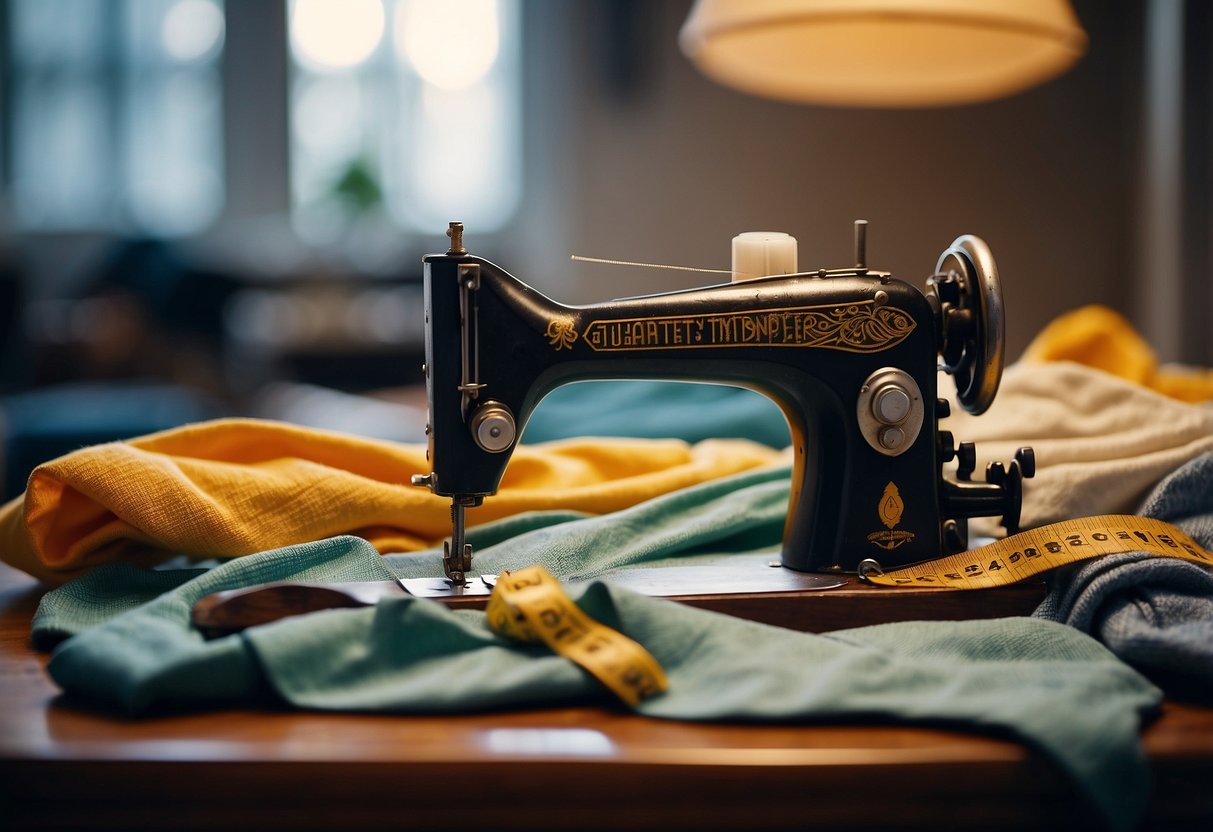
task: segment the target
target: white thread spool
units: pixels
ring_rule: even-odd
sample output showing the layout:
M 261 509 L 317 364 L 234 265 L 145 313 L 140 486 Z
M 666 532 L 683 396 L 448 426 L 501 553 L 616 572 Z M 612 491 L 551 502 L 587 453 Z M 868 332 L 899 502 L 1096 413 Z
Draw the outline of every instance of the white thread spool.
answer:
M 797 239 L 788 234 L 780 232 L 743 232 L 732 239 L 732 282 L 773 275 L 792 274 L 797 273 Z

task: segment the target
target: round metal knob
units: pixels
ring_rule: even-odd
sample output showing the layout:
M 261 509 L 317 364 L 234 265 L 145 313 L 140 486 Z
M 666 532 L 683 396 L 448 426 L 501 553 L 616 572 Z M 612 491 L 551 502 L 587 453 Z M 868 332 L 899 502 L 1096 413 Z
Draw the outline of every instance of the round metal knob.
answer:
M 926 411 L 918 383 L 913 376 L 904 370 L 892 366 L 881 368 L 870 374 L 860 387 L 856 400 L 856 418 L 859 431 L 870 447 L 884 456 L 893 457 L 901 455 L 915 445 L 926 419 Z
M 897 450 L 902 446 L 905 441 L 906 436 L 905 432 L 902 428 L 895 426 L 889 426 L 881 429 L 878 435 L 878 440 L 881 446 L 886 449 L 892 451 Z
M 886 384 L 875 393 L 872 403 L 873 413 L 879 421 L 887 425 L 893 425 L 901 423 L 909 415 L 911 407 L 911 397 L 905 388 L 897 384 Z
M 474 440 L 481 449 L 493 453 L 499 453 L 508 449 L 514 442 L 516 431 L 515 421 L 509 408 L 499 402 L 485 402 L 473 415 L 470 426 Z

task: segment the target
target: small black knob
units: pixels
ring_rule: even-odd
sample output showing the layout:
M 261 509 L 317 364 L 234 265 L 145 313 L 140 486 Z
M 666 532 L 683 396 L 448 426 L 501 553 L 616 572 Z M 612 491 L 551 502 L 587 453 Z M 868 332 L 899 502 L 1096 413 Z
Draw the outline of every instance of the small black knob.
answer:
M 976 467 L 976 456 L 975 443 L 971 442 L 961 442 L 957 449 L 956 453 L 958 461 L 957 474 L 957 480 L 969 481 Z
M 986 468 L 985 476 L 986 482 L 996 484 L 1001 484 L 1007 481 L 1007 473 L 1006 469 L 1002 463 L 995 461 L 988 464 Z
M 956 458 L 956 452 L 954 436 L 950 431 L 942 430 L 937 433 L 938 439 L 938 452 L 939 458 L 942 463 L 950 462 Z
M 1034 451 L 1031 447 L 1022 447 L 1015 452 L 1014 457 L 1024 478 L 1033 478 L 1035 474 L 1036 470 Z

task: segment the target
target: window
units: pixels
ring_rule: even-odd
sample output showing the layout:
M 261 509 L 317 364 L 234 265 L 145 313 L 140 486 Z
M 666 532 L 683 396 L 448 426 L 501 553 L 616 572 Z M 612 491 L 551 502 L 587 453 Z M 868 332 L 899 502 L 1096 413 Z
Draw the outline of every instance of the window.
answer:
M 260 32 L 226 41 L 224 0 L 0 0 L 8 15 L 7 95 L 4 104 L 5 193 L 16 231 L 113 231 L 175 236 L 203 233 L 225 214 L 225 146 L 236 158 L 290 160 L 290 196 L 268 170 L 260 180 L 240 183 L 268 196 L 257 208 L 289 215 L 304 240 L 323 243 L 362 219 L 386 220 L 388 228 L 432 232 L 459 218 L 485 232 L 504 227 L 521 199 L 521 0 L 283 0 L 226 10 L 232 25 L 287 20 L 287 42 L 266 43 Z M 290 56 L 289 123 L 280 138 L 249 128 L 224 128 L 224 95 L 240 97 L 244 87 L 257 87 L 240 104 L 283 93 L 265 82 L 284 53 Z M 266 72 L 248 85 L 222 75 L 225 48 L 238 72 Z M 229 214 L 243 216 L 236 184 L 229 181 L 234 199 Z
M 167 236 L 196 232 L 212 223 L 223 205 L 222 134 L 219 63 L 225 37 L 221 0 L 8 0 L 11 47 L 10 195 L 14 220 L 21 230 L 109 230 L 133 227 Z
M 291 93 L 291 170 L 295 225 L 303 237 L 316 240 L 335 234 L 359 216 L 378 213 L 407 228 L 431 232 L 458 218 L 485 232 L 501 228 L 516 208 L 521 192 L 520 11 L 515 0 L 293 0 L 288 6 L 293 74 Z

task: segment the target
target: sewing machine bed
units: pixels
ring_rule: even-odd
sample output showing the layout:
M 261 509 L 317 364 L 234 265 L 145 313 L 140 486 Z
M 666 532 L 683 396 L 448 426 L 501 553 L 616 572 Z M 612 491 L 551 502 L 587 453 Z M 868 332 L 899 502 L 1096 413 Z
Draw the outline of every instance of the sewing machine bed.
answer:
M 968 620 L 1030 615 L 1045 596 L 1046 588 L 1042 582 L 1027 582 L 993 590 L 973 591 L 921 588 L 887 588 L 866 584 L 854 576 L 843 576 L 844 585 L 833 589 L 795 591 L 775 593 L 747 593 L 675 596 L 671 599 L 699 608 L 798 631 L 817 633 L 892 622 L 918 620 Z M 442 599 L 452 608 L 483 609 L 488 601 L 484 596 Z
M 1018 743 L 939 730 L 881 725 L 770 726 L 680 723 L 654 720 L 605 709 L 579 708 L 441 717 L 368 716 L 261 710 L 163 714 L 134 721 L 95 711 L 58 693 L 44 673 L 46 657 L 29 648 L 29 623 L 43 589 L 22 573 L 0 566 L 0 827 L 7 829 L 295 829 L 472 828 L 684 829 L 1057 828 L 1090 822 L 1088 810 L 1048 761 Z M 1186 828 L 1213 815 L 1213 708 L 1169 702 L 1143 738 L 1157 784 L 1147 820 L 1152 828 Z M 834 592 L 830 613 L 839 627 L 869 622 L 878 589 L 856 587 Z M 1001 595 L 1027 605 L 1031 589 Z M 912 609 L 909 593 L 897 593 L 895 602 Z M 942 601 L 933 597 L 929 609 L 938 614 Z

